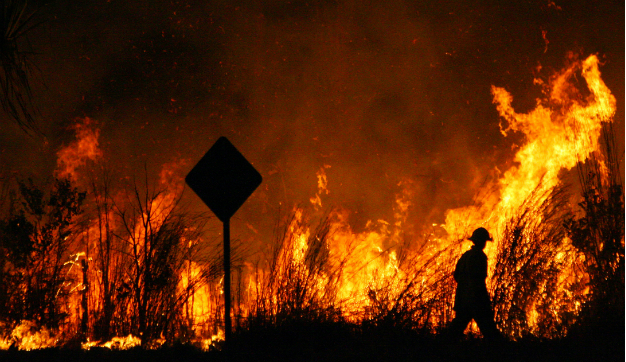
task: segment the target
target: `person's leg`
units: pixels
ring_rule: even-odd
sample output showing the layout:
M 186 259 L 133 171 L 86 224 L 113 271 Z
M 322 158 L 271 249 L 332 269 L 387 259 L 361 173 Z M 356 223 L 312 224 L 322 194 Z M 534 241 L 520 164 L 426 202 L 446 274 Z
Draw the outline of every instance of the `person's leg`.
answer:
M 468 325 L 472 318 L 471 313 L 465 312 L 458 312 L 457 310 L 455 317 L 449 326 L 448 331 L 449 337 L 453 340 L 457 341 L 463 338 L 463 333 Z
M 487 339 L 497 339 L 501 338 L 501 333 L 497 328 L 494 319 L 494 314 L 492 309 L 489 305 L 476 311 L 474 318 L 479 328 L 482 335 Z

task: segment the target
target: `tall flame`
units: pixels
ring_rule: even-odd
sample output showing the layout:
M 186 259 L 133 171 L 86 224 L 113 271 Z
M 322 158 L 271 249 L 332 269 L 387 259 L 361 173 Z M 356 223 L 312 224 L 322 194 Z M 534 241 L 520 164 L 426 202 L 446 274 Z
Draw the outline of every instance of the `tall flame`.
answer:
M 416 183 L 409 179 L 400 180 L 393 206 L 392 220 L 369 220 L 362 231 L 356 231 L 350 223 L 350 211 L 338 207 L 327 215 L 326 223 L 317 230 L 310 229 L 304 208 L 295 208 L 292 217 L 285 227 L 285 235 L 275 254 L 273 270 L 258 269 L 260 264 L 246 263 L 247 283 L 241 283 L 244 297 L 235 308 L 244 316 L 263 303 L 276 304 L 281 297 L 271 293 L 300 279 L 307 283 L 298 292 L 324 296 L 323 303 L 333 303 L 348 321 L 361 322 L 388 308 L 415 308 L 409 303 L 420 303 L 430 309 L 424 314 L 425 324 L 439 328 L 449 320 L 453 284 L 450 276 L 457 258 L 470 242 L 464 240 L 474 227 L 485 226 L 495 234 L 496 244 L 509 217 L 538 189 L 548 191 L 560 185 L 559 173 L 572 168 L 600 149 L 599 140 L 603 123 L 612 122 L 617 102 L 601 78 L 598 58 L 593 55 L 582 61 L 576 61 L 545 83 L 539 79 L 535 82 L 544 86 L 544 98 L 536 100 L 536 107 L 528 113 L 517 113 L 513 107 L 513 96 L 503 88 L 492 86 L 493 101 L 501 118 L 500 131 L 506 137 L 515 132 L 523 134 L 524 139 L 514 158 L 515 164 L 482 189 L 475 205 L 448 210 L 443 228 L 448 235 L 432 233 L 410 244 L 405 239 L 417 237 L 411 234 L 410 209 L 416 194 Z M 194 334 L 214 335 L 199 341 L 205 347 L 224 336 L 216 317 L 222 308 L 221 283 L 204 282 L 194 285 L 194 281 L 203 278 L 201 261 L 188 258 L 182 264 L 177 287 L 178 293 L 193 293 L 184 306 Z M 147 233 L 163 225 L 176 205 L 184 184 L 178 170 L 183 162 L 164 164 L 159 176 L 161 190 L 135 216 L 125 242 L 141 249 L 148 248 Z M 58 152 L 56 176 L 77 179 L 80 168 L 103 157 L 99 142 L 100 132 L 92 119 L 85 118 L 73 126 L 77 139 Z M 6 348 L 13 343 L 24 349 L 39 348 L 57 345 L 57 339 L 45 330 L 34 332 L 31 322 L 23 322 L 0 344 L 0 348 Z M 317 191 L 309 200 L 316 213 L 322 209 L 322 197 L 329 194 L 327 170 L 331 165 L 323 165 L 317 172 Z M 141 343 L 140 339 L 131 335 L 124 338 L 115 337 L 110 342 L 86 342 L 82 347 L 101 346 L 112 348 L 127 348 Z M 77 293 L 83 290 L 96 296 L 103 292 L 104 284 L 96 276 L 99 272 L 97 263 L 93 263 L 89 270 L 90 285 L 73 288 Z M 590 92 L 584 98 L 572 81 L 579 71 L 582 75 Z M 87 239 L 103 235 L 102 225 L 95 220 L 86 234 Z M 109 206 L 99 211 L 113 226 L 116 216 Z M 527 311 L 531 327 L 541 318 L 534 307 Z M 294 280 L 280 280 L 263 291 L 271 275 Z M 69 311 L 78 314 L 79 295 L 77 294 Z M 200 240 L 183 238 L 181 242 L 190 247 Z M 563 280 L 571 275 L 571 270 L 563 269 L 559 278 Z M 89 252 L 75 254 L 77 263 L 79 256 L 91 261 Z M 563 265 L 568 258 L 561 252 L 556 256 Z M 494 255 L 493 246 L 486 250 L 491 259 Z M 132 305 L 123 310 L 133 314 Z M 91 311 L 104 307 L 90 305 Z M 79 277 L 79 267 L 72 271 Z M 403 301 L 403 295 L 413 296 Z M 325 263 L 322 268 L 314 263 Z
M 576 62 L 559 74 L 553 82 L 549 94 L 548 104 L 538 98 L 536 108 L 528 114 L 518 114 L 512 107 L 512 97 L 504 88 L 491 87 L 499 115 L 508 122 L 508 127 L 501 127 L 502 134 L 506 136 L 508 131 L 521 132 L 526 136 L 526 142 L 516 154 L 515 161 L 520 165 L 509 169 L 499 181 L 502 190 L 500 208 L 515 209 L 543 180 L 545 188 L 551 188 L 558 184 L 558 173 L 563 169 L 569 170 L 579 162 L 587 159 L 591 153 L 599 150 L 599 139 L 603 122 L 611 122 L 616 109 L 616 100 L 600 77 L 597 57 L 593 54 L 583 62 Z M 582 74 L 588 85 L 590 94 L 585 100 L 570 98 L 568 93 L 575 89 L 571 83 L 575 71 L 582 68 Z
M 535 109 L 526 114 L 517 113 L 512 106 L 513 96 L 503 88 L 492 86 L 493 101 L 500 115 L 507 125 L 500 124 L 502 134 L 507 137 L 510 132 L 521 132 L 525 137 L 525 141 L 516 154 L 514 160 L 516 165 L 507 170 L 494 184 L 486 187 L 498 190 L 480 203 L 466 208 L 448 210 L 445 228 L 451 233 L 462 234 L 456 227 L 460 224 L 469 227 L 467 220 L 471 220 L 473 225 L 493 225 L 497 230 L 511 211 L 516 210 L 539 185 L 546 190 L 554 188 L 559 182 L 559 171 L 572 169 L 579 161 L 585 161 L 590 154 L 599 150 L 599 138 L 603 122 L 612 122 L 616 107 L 616 100 L 602 80 L 598 67 L 599 61 L 595 55 L 591 55 L 585 60 L 575 62 L 555 76 L 547 86 L 545 99 L 537 99 Z M 577 70 L 581 70 L 590 92 L 586 99 L 581 99 L 572 80 Z

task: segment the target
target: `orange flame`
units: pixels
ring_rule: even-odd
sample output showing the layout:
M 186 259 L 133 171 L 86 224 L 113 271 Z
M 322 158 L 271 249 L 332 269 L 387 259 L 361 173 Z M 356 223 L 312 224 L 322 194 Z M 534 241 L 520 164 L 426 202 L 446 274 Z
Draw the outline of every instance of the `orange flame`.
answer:
M 86 165 L 88 161 L 95 161 L 102 157 L 102 151 L 99 147 L 99 141 L 100 131 L 96 126 L 94 121 L 87 117 L 72 125 L 72 128 L 75 132 L 76 139 L 68 145 L 64 147 L 57 152 L 57 168 L 55 173 L 56 177 L 63 178 L 70 178 L 74 180 L 78 180 L 77 170 Z
M 506 136 L 511 132 L 522 132 L 525 136 L 525 142 L 520 148 L 515 157 L 516 166 L 510 168 L 492 185 L 485 187 L 498 189 L 480 204 L 458 209 L 450 210 L 446 213 L 446 223 L 444 227 L 449 234 L 461 236 L 471 228 L 489 224 L 494 226 L 496 234 L 510 212 L 517 209 L 540 184 L 546 191 L 559 184 L 559 171 L 572 169 L 578 162 L 587 159 L 590 154 L 599 150 L 599 138 L 603 122 L 611 122 L 616 109 L 616 100 L 601 78 L 596 55 L 592 55 L 582 62 L 576 62 L 561 72 L 551 81 L 547 90 L 548 100 L 537 99 L 537 105 L 535 109 L 526 114 L 516 113 L 512 106 L 513 97 L 503 88 L 492 86 L 493 100 L 501 117 L 507 121 L 507 126 L 500 125 L 502 134 Z M 571 82 L 576 70 L 581 70 L 589 88 L 590 94 L 584 101 L 579 99 L 573 94 L 576 88 Z
M 24 320 L 16 327 L 13 330 L 9 336 L 3 340 L 0 340 L 0 349 L 5 350 L 12 346 L 16 347 L 20 350 L 30 351 L 29 350 L 55 347 L 60 341 L 55 337 L 54 333 L 45 328 L 38 329 L 33 322 Z
M 502 119 L 500 130 L 505 137 L 514 132 L 521 132 L 525 138 L 514 159 L 516 164 L 479 192 L 487 195 L 473 205 L 448 211 L 443 227 L 448 236 L 438 237 L 430 235 L 419 250 L 408 250 L 413 266 L 402 264 L 401 248 L 409 228 L 408 217 L 415 191 L 412 180 L 401 180 L 393 205 L 393 220 L 369 220 L 363 231 L 358 232 L 349 224 L 349 210 L 337 209 L 329 215 L 329 229 L 325 246 L 332 264 L 341 266 L 335 299 L 346 319 L 356 322 L 363 321 L 377 302 L 382 288 L 392 298 L 413 287 L 425 301 L 438 297 L 429 288 L 435 278 L 441 280 L 448 276 L 453 258 L 436 260 L 437 254 L 453 245 L 452 255 L 460 253 L 471 242 L 463 240 L 474 227 L 485 226 L 495 235 L 496 242 L 509 215 L 517 210 L 525 199 L 541 185 L 546 191 L 559 185 L 559 171 L 570 169 L 599 150 L 599 138 L 603 122 L 612 122 L 617 102 L 601 78 L 598 57 L 592 55 L 583 61 L 576 61 L 545 83 L 537 79 L 535 83 L 545 85 L 544 98 L 537 100 L 535 109 L 525 114 L 517 113 L 512 106 L 513 96 L 503 88 L 492 86 L 493 101 Z M 89 161 L 97 161 L 102 155 L 99 145 L 99 131 L 91 119 L 85 118 L 74 126 L 76 140 L 58 152 L 57 176 L 77 178 L 77 171 Z M 223 338 L 223 330 L 214 327 L 210 333 L 207 324 L 220 324 L 214 319 L 219 309 L 221 286 L 206 283 L 194 289 L 187 309 L 199 342 L 205 349 Z M 298 273 L 308 273 L 306 261 L 310 241 L 315 235 L 307 225 L 304 210 L 297 207 L 287 230 L 289 241 L 278 254 L 278 259 L 292 264 L 277 264 L 277 274 L 296 265 Z M 180 161 L 162 166 L 159 183 L 167 190 L 151 201 L 151 226 L 137 224 L 133 237 L 140 242 L 145 235 L 145 229 L 158 226 L 174 206 L 184 184 L 180 171 Z M 0 349 L 15 344 L 21 349 L 43 348 L 57 345 L 57 339 L 47 330 L 34 331 L 31 322 L 23 322 L 0 345 Z M 317 191 L 310 201 L 316 212 L 322 208 L 322 197 L 329 194 L 326 170 L 331 166 L 323 165 L 317 172 Z M 86 342 L 82 348 L 96 346 L 123 349 L 141 344 L 137 337 L 116 337 L 107 342 Z M 262 296 L 257 293 L 266 271 L 257 269 L 248 279 L 245 303 L 251 304 Z M 185 265 L 188 274 L 181 275 L 179 290 L 186 290 L 192 281 L 201 274 L 200 266 L 190 259 Z M 580 71 L 589 89 L 589 94 L 584 100 L 571 80 Z M 333 277 L 329 271 L 321 270 L 312 288 L 322 291 L 325 283 Z M 539 318 L 537 309 L 527 311 L 531 330 Z M 442 325 L 450 318 L 444 315 L 429 317 L 441 319 L 432 324 Z M 560 280 L 568 279 L 572 271 L 567 268 L 561 271 Z M 92 282 L 90 291 L 95 295 L 100 292 L 98 282 Z M 411 273 L 420 268 L 426 269 L 418 278 L 412 278 Z M 490 244 L 486 252 L 491 258 L 496 251 Z M 575 312 L 580 305 L 572 305 L 570 310 Z M 567 259 L 562 252 L 556 258 Z M 238 310 L 249 311 L 244 305 Z M 566 299 L 570 291 L 563 291 Z
M 577 62 L 559 74 L 553 82 L 549 94 L 549 99 L 547 107 L 542 100 L 538 99 L 536 108 L 528 114 L 517 114 L 511 105 L 512 97 L 504 88 L 492 87 L 492 91 L 499 114 L 508 122 L 508 128 L 501 127 L 502 134 L 506 136 L 508 131 L 521 132 L 526 136 L 526 142 L 516 154 L 515 161 L 520 165 L 509 169 L 499 181 L 502 190 L 500 208 L 514 209 L 543 181 L 546 188 L 552 188 L 558 184 L 558 173 L 563 169 L 570 169 L 599 149 L 599 138 L 603 122 L 611 122 L 616 108 L 616 101 L 600 76 L 597 57 L 593 54 L 583 62 Z M 588 85 L 590 94 L 584 102 L 568 95 L 574 87 L 570 82 L 575 71 L 582 68 L 582 74 Z
M 311 203 L 315 208 L 315 210 L 320 210 L 322 207 L 322 202 L 321 195 L 328 195 L 329 191 L 327 187 L 328 186 L 328 182 L 325 169 L 332 167 L 329 165 L 325 165 L 320 168 L 316 174 L 317 178 L 318 190 L 315 196 L 309 199 Z

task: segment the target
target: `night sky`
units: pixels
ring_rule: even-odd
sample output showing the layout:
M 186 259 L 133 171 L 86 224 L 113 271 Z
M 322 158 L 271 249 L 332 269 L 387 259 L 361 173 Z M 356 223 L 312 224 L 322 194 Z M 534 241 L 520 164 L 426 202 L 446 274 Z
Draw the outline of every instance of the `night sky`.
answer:
M 232 222 L 235 236 L 258 230 L 262 239 L 270 235 L 280 209 L 284 214 L 297 204 L 307 205 L 317 191 L 317 171 L 325 166 L 330 193 L 322 198 L 323 208 L 342 207 L 350 210 L 352 226 L 358 231 L 369 220 L 392 219 L 394 196 L 409 182 L 412 193 L 411 219 L 418 223 L 441 223 L 446 209 L 468 205 L 480 185 L 493 169 L 507 170 L 521 136 L 503 137 L 490 92 L 492 84 L 511 91 L 517 112 L 530 111 L 542 90 L 532 82 L 536 76 L 545 79 L 566 65 L 568 57 L 599 55 L 603 79 L 617 99 L 616 130 L 623 164 L 624 106 L 624 3 L 619 1 L 283 1 L 180 1 L 60 0 L 32 2 L 40 7 L 36 19 L 45 21 L 28 34 L 22 46 L 35 53 L 29 58 L 38 69 L 33 78 L 34 102 L 41 113 L 37 124 L 43 135 L 29 136 L 4 114 L 0 114 L 0 160 L 4 173 L 45 178 L 53 174 L 56 151 L 73 140 L 72 125 L 83 116 L 93 119 L 101 130 L 102 154 L 121 178 L 142 175 L 144 162 L 155 179 L 164 164 L 178 163 L 183 177 L 220 136 L 227 136 L 264 176 L 264 182 Z

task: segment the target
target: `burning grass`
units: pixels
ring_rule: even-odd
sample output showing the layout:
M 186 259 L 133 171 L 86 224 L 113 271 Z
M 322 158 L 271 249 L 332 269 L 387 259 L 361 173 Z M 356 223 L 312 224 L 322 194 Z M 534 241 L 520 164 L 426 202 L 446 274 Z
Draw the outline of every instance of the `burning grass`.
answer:
M 612 319 L 623 320 L 624 258 L 623 187 L 609 134 L 598 140 L 614 113 L 614 99 L 600 80 L 595 56 L 558 73 L 544 101 L 528 114 L 517 114 L 511 107 L 512 97 L 504 89 L 493 87 L 494 101 L 507 126 L 502 132 L 524 132 L 527 141 L 516 157 L 516 165 L 487 184 L 474 205 L 448 212 L 442 235 L 428 233 L 419 239 L 406 232 L 412 195 L 406 181 L 398 184 L 404 188 L 395 199 L 393 220 L 370 221 L 361 231 L 354 231 L 349 222 L 349 211 L 338 207 L 317 218 L 328 190 L 327 165 L 318 172 L 318 193 L 311 200 L 314 212 L 298 206 L 286 218 L 277 220 L 276 235 L 266 254 L 251 260 L 243 249 L 233 249 L 234 287 L 232 312 L 236 327 L 233 349 L 256 348 L 271 357 L 272 350 L 286 351 L 288 357 L 306 350 L 316 357 L 337 339 L 344 344 L 337 351 L 355 357 L 345 346 L 360 348 L 356 354 L 365 360 L 375 345 L 394 356 L 419 354 L 421 350 L 446 355 L 442 333 L 453 317 L 454 282 L 451 275 L 456 262 L 469 243 L 465 239 L 476 226 L 484 225 L 495 233 L 497 243 L 487 250 L 490 262 L 489 279 L 498 328 L 511 340 L 522 342 L 537 339 L 567 340 L 568 332 L 580 326 L 597 325 L 592 329 L 578 328 L 578 336 L 589 336 Z M 176 179 L 175 165 L 166 165 L 156 186 L 148 182 L 114 185 L 111 172 L 102 167 L 97 132 L 88 130 L 95 123 L 86 121 L 76 129 L 80 140 L 68 146 L 68 152 L 58 152 L 63 178 L 42 186 L 23 180 L 9 198 L 0 226 L 3 251 L 0 272 L 3 333 L 3 346 L 24 349 L 65 346 L 122 349 L 135 347 L 165 349 L 182 342 L 206 350 L 221 349 L 224 320 L 220 254 L 207 245 L 206 215 L 192 214 L 181 205 L 182 178 Z M 559 173 L 585 161 L 589 168 L 580 167 L 583 199 L 578 208 L 572 204 L 569 188 L 559 179 Z M 592 92 L 586 100 L 558 99 L 573 73 L 581 72 Z M 467 349 L 481 348 L 476 328 L 469 328 Z M 73 157 L 78 149 L 88 149 L 94 157 Z M 89 165 L 93 166 L 88 177 L 78 173 Z M 280 349 L 282 344 L 294 345 L 297 350 Z

